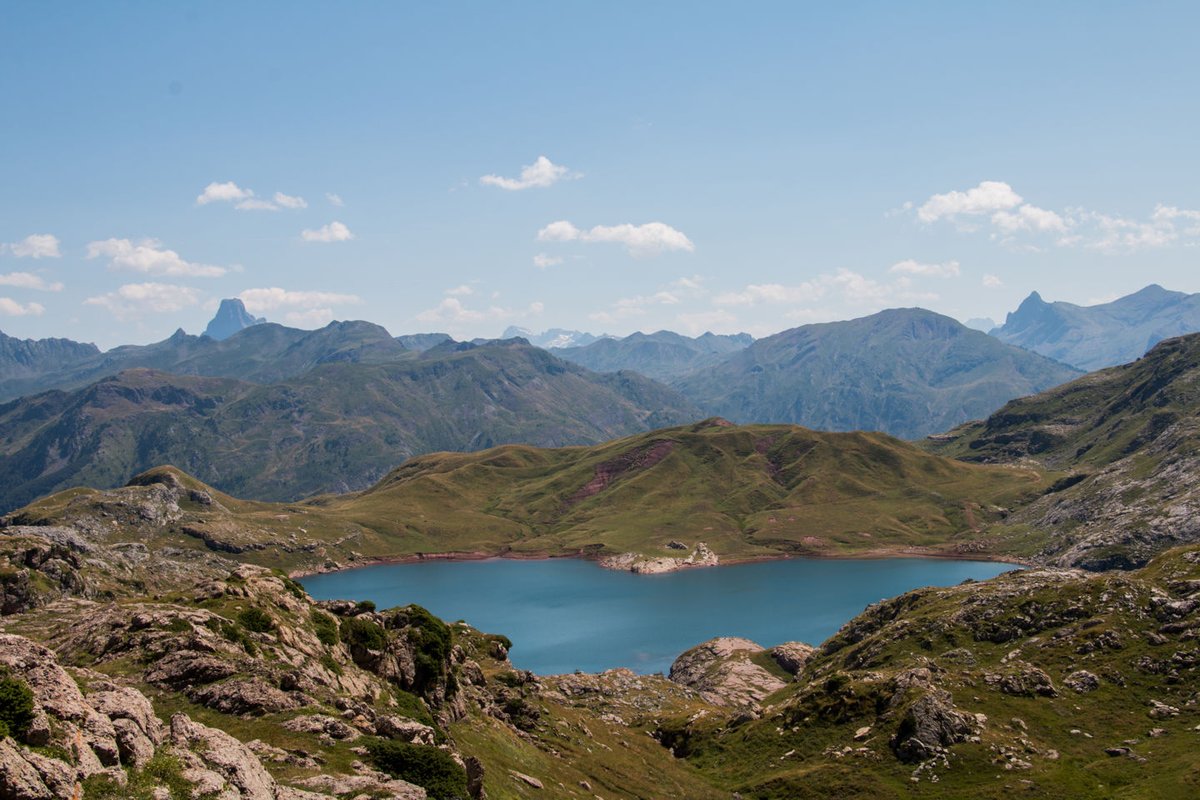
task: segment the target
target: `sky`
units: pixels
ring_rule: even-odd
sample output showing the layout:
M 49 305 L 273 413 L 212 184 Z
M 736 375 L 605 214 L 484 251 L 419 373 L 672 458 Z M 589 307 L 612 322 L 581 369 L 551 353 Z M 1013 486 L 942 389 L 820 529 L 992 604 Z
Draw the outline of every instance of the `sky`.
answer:
M 1200 292 L 1200 160 L 1197 156 L 1200 3 L 1090 2 L 589 3 L 9 2 L 0 10 L 0 331 L 22 338 L 65 337 L 109 347 L 201 332 L 222 297 L 241 297 L 252 313 L 287 325 L 315 329 L 334 319 L 370 319 L 396 334 L 444 330 L 457 338 L 496 337 L 511 324 L 537 331 L 557 327 L 620 335 L 657 330 L 765 335 L 802 324 L 858 317 L 889 307 L 920 306 L 956 317 L 1002 319 L 1030 293 L 1081 304 L 1105 302 L 1154 282 L 1179 291 Z

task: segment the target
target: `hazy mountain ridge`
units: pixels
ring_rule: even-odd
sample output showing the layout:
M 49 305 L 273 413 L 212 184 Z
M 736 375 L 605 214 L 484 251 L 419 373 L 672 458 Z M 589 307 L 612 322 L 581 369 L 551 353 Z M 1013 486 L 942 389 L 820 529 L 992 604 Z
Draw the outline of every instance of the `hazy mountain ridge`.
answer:
M 1200 331 L 1200 295 L 1166 290 L 1155 283 L 1135 293 L 1101 305 L 1082 306 L 1060 301 L 1046 303 L 1037 292 L 1031 293 L 1017 310 L 1008 314 L 1004 325 L 990 332 L 999 339 L 1089 371 L 1128 362 L 1140 357 L 1158 342 L 1179 335 Z
M 81 343 L 61 338 L 52 338 L 36 340 L 15 338 L 0 332 L 0 384 L 33 378 L 44 373 L 62 369 L 97 355 L 101 352 L 94 344 Z
M 1078 370 L 1001 342 L 945 316 L 922 309 L 892 309 L 859 319 L 802 326 L 761 339 L 717 364 L 670 383 L 704 411 L 739 422 L 787 422 L 824 430 L 878 430 L 905 438 L 918 438 L 987 414 L 1008 400 L 1062 383 L 1081 374 Z
M 263 385 L 228 378 L 180 375 L 134 369 L 72 392 L 53 391 L 0 405 L 0 506 L 11 508 L 52 490 L 73 485 L 119 486 L 132 474 L 161 463 L 173 463 L 224 489 L 255 498 L 293 499 L 317 492 L 364 488 L 410 456 L 431 451 L 480 449 L 509 441 L 548 446 L 591 443 L 695 418 L 698 412 L 672 391 L 637 374 L 597 375 L 533 347 L 510 342 L 495 345 L 435 348 L 423 355 L 405 353 L 404 360 L 331 360 L 282 381 Z M 268 324 L 251 327 L 228 339 L 229 343 L 249 334 L 278 335 L 287 330 Z M 376 343 L 384 354 L 401 347 L 384 333 Z M 346 354 L 357 357 L 376 350 L 357 342 Z M 298 358 L 309 356 L 300 340 Z M 256 374 L 280 365 L 266 363 Z
M 663 330 L 648 334 L 638 332 L 623 338 L 605 338 L 583 346 L 553 348 L 556 355 L 597 371 L 633 370 L 657 380 L 666 381 L 683 377 L 703 367 L 717 363 L 730 354 L 740 351 L 753 342 L 750 334 L 716 335 L 709 332 L 697 337 L 690 337 Z

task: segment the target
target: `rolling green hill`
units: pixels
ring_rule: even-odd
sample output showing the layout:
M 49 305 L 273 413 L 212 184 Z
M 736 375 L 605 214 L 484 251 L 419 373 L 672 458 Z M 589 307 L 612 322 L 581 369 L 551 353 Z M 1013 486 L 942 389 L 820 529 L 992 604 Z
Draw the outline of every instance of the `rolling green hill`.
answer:
M 1048 482 L 1039 472 L 1021 468 L 974 465 L 940 457 L 883 434 L 822 433 L 792 426 L 735 426 L 714 420 L 641 434 L 595 446 L 542 449 L 511 444 L 475 453 L 437 453 L 410 459 L 366 491 L 282 505 L 248 502 L 222 494 L 214 506 L 194 506 L 161 536 L 187 528 L 205 541 L 257 546 L 252 561 L 299 570 L 323 569 L 329 564 L 430 554 L 635 556 L 634 561 L 687 557 L 702 542 L 723 561 L 795 555 L 911 554 L 1004 557 L 1003 543 L 986 536 L 986 525 L 1043 491 Z M 81 524 L 80 519 L 97 519 L 108 502 L 106 493 L 80 489 L 51 496 L 9 516 L 22 524 Z M 179 482 L 216 497 L 218 493 L 168 468 L 139 477 L 137 483 Z

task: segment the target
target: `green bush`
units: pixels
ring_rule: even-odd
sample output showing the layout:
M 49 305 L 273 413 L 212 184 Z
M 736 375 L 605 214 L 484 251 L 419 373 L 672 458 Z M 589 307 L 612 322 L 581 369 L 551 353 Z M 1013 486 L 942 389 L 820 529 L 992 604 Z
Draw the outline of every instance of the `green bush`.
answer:
M 258 608 L 252 607 L 243 610 L 237 614 L 237 621 L 247 630 L 258 633 L 265 633 L 274 629 L 275 623 L 271 616 L 266 612 Z
M 419 692 L 423 692 L 434 686 L 444 672 L 452 647 L 452 633 L 450 627 L 421 606 L 413 605 L 403 611 L 402 615 L 409 626 L 408 636 L 416 651 L 414 657 L 416 672 L 414 687 Z M 446 690 L 450 691 L 449 683 Z
M 0 736 L 23 737 L 33 718 L 33 695 L 27 684 L 22 680 L 0 671 Z
M 468 797 L 466 772 L 446 753 L 438 748 L 410 744 L 404 742 L 380 739 L 370 742 L 367 746 L 370 757 L 377 767 L 393 776 L 423 787 L 431 800 L 464 800 Z
M 341 640 L 337 621 L 330 615 L 313 608 L 310 612 L 310 620 L 319 641 L 327 646 L 334 646 Z
M 361 600 L 356 605 L 356 609 L 359 613 L 372 612 L 376 611 L 376 604 L 370 600 Z
M 341 629 L 342 640 L 352 647 L 359 647 L 374 650 L 382 650 L 386 645 L 386 634 L 383 628 L 370 620 L 359 617 L 351 617 L 342 622 Z

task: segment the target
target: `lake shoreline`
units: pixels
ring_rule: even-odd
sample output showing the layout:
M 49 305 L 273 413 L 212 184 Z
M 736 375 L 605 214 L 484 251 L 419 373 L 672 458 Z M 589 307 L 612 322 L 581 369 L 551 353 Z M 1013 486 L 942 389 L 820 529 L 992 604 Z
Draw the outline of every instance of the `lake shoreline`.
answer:
M 655 573 L 639 573 L 633 570 L 615 570 L 647 575 L 666 574 L 683 570 L 716 568 L 753 563 L 796 560 L 880 560 L 900 558 L 922 558 L 1010 564 L 1015 568 L 1029 568 L 1040 566 L 1036 561 L 1015 556 L 974 552 L 928 551 L 912 547 L 889 548 L 885 547 L 847 553 L 832 553 L 818 552 L 799 554 L 779 554 L 722 558 L 717 564 L 682 564 L 674 569 Z M 613 569 L 602 564 L 605 558 L 611 558 L 613 554 L 529 552 L 509 551 L 498 552 L 478 551 L 452 551 L 391 556 L 375 556 L 358 559 L 351 564 L 341 564 L 313 570 L 296 570 L 289 572 L 289 578 L 298 579 L 319 575 L 348 572 L 375 566 L 422 563 L 427 561 L 454 562 L 482 561 L 496 559 L 523 561 L 538 561 L 560 559 L 573 559 L 593 562 L 605 569 Z

